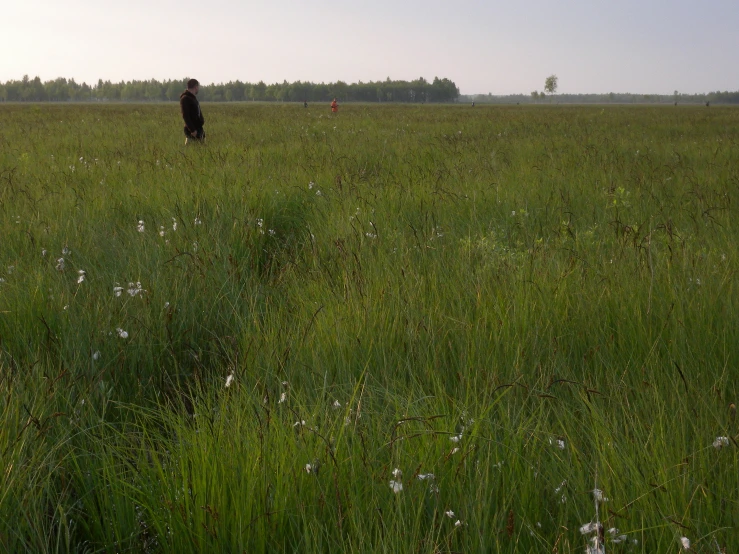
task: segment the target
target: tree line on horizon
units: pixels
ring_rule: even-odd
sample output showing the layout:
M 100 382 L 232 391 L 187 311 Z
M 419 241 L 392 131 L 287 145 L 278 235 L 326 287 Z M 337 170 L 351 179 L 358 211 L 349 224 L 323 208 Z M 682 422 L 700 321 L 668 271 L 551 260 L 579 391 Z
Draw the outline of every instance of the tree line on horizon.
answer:
M 218 84 L 200 85 L 199 100 L 208 102 L 256 101 L 311 102 L 325 102 L 337 97 L 340 101 L 377 102 L 406 102 L 413 103 L 436 102 L 455 102 L 459 96 L 459 89 L 455 83 L 447 78 L 435 77 L 432 82 L 421 77 L 413 81 L 395 80 L 388 79 L 384 81 L 350 84 L 340 81 L 333 83 L 289 82 L 267 84 L 262 81 L 255 83 L 236 81 Z M 188 79 L 159 81 L 154 79 L 113 82 L 100 79 L 96 84 L 78 83 L 73 79 L 59 78 L 44 82 L 37 76 L 32 79 L 26 75 L 20 80 L 11 80 L 0 84 L 0 101 L 19 102 L 113 101 L 136 101 L 147 102 L 176 101 L 184 90 Z
M 458 101 L 463 102 L 506 104 L 545 104 L 549 103 L 592 104 L 714 104 L 739 104 L 739 91 L 719 91 L 696 94 L 684 94 L 676 91 L 672 94 L 639 94 L 635 93 L 579 94 L 547 94 L 543 92 L 534 91 L 529 94 L 494 95 L 490 93 L 484 94 L 461 95 Z
M 437 103 L 458 102 L 526 104 L 536 103 L 661 104 L 673 103 L 684 104 L 739 104 L 739 91 L 718 91 L 701 94 L 643 94 L 621 93 L 595 94 L 547 94 L 537 91 L 527 94 L 494 95 L 490 93 L 461 95 L 458 86 L 449 79 L 436 77 L 430 82 L 422 77 L 413 81 L 393 80 L 362 82 L 350 84 L 340 81 L 335 83 L 289 82 L 266 84 L 262 81 L 255 83 L 236 81 L 218 84 L 201 85 L 199 97 L 201 101 L 212 102 L 247 101 L 303 102 L 327 102 L 336 97 L 342 102 L 374 102 Z M 177 101 L 188 79 L 158 81 L 154 79 L 115 82 L 99 80 L 94 86 L 61 77 L 56 79 L 42 82 L 38 76 L 32 79 L 26 75 L 20 80 L 10 80 L 0 84 L 0 102 L 44 102 L 97 101 L 152 102 Z

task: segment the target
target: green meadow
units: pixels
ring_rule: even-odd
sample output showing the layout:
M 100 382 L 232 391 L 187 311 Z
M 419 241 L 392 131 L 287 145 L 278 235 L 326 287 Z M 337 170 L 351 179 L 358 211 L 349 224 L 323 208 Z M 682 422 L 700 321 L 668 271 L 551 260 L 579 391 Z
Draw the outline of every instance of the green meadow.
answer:
M 334 117 L 327 105 L 203 104 L 208 143 L 185 145 L 177 104 L 1 105 L 0 114 L 0 551 L 15 553 L 465 552 L 644 553 L 687 551 L 718 554 L 739 551 L 739 423 L 735 418 L 739 369 L 739 109 L 716 107 L 413 106 L 344 104 Z

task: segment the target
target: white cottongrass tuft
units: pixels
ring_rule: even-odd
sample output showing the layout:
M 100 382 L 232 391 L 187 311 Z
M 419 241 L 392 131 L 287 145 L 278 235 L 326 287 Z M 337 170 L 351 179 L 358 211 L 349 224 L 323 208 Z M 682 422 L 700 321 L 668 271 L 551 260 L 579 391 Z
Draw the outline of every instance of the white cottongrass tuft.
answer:
M 690 550 L 691 546 L 691 540 L 686 537 L 681 537 L 680 541 L 682 546 L 684 550 Z
M 451 441 L 457 443 L 461 441 L 462 437 L 462 433 L 460 433 L 460 434 L 452 436 L 450 438 Z
M 450 453 L 450 456 L 455 454 L 461 450 L 457 447 L 456 447 L 452 449 Z
M 138 220 L 137 229 L 137 230 L 139 233 L 143 233 L 145 230 L 145 225 L 143 220 Z
M 446 512 L 445 510 L 445 515 L 449 518 L 451 519 L 455 517 L 455 513 L 451 510 L 447 510 Z
M 712 444 L 714 448 L 719 449 L 730 446 L 729 445 L 729 441 L 728 437 L 724 436 L 718 436 L 716 438 Z
M 436 476 L 432 473 L 428 473 L 426 474 L 419 474 L 417 475 L 417 479 L 422 480 L 434 480 Z
M 589 534 L 595 532 L 599 529 L 600 525 L 599 523 L 591 522 L 586 524 L 585 524 L 580 527 L 579 530 L 581 534 Z
M 172 230 L 175 231 L 177 230 L 177 219 L 174 217 L 172 217 Z
M 594 499 L 597 503 L 608 502 L 610 499 L 604 496 L 603 491 L 599 489 L 596 488 L 592 491 Z
M 233 373 L 232 373 L 228 375 L 225 382 L 225 387 L 228 388 L 230 387 L 233 382 L 234 378 L 234 377 Z
M 127 292 L 130 296 L 134 297 L 146 291 L 142 286 L 140 282 L 132 283 L 134 282 L 129 282 Z
M 393 477 L 396 479 L 400 479 L 402 476 L 402 472 L 399 468 L 395 468 L 392 472 Z
M 92 355 L 92 359 L 95 361 L 99 360 L 100 356 L 101 355 L 99 351 L 95 351 Z
M 85 270 L 79 270 L 78 273 L 79 276 L 77 280 L 77 283 L 80 284 L 85 281 L 86 275 L 86 274 Z
M 309 474 L 313 473 L 314 469 L 312 465 L 309 463 L 305 465 L 305 471 Z
M 278 404 L 284 403 L 286 401 L 287 397 L 286 393 L 284 392 L 282 392 L 279 399 Z
M 605 546 L 601 540 L 596 536 L 591 539 L 591 544 L 587 545 L 586 550 L 586 554 L 606 554 Z
M 198 217 L 197 216 L 194 220 L 194 225 L 202 225 L 202 220 Z
M 550 438 L 549 440 L 549 444 L 552 445 L 561 450 L 564 450 L 566 446 L 564 440 L 560 439 L 554 439 Z
M 400 493 L 403 489 L 403 483 L 399 481 L 392 480 L 388 483 L 392 491 L 396 494 Z
M 56 269 L 59 271 L 64 271 L 65 263 L 65 261 L 63 257 L 57 259 Z
M 119 286 L 115 286 L 113 289 L 113 291 L 116 297 L 120 297 L 122 295 L 123 287 Z
M 293 427 L 300 427 L 305 426 L 306 423 L 305 420 L 299 420 L 301 421 L 296 421 L 293 425 Z
M 127 332 L 121 328 L 116 328 L 116 331 L 119 337 L 123 339 L 127 339 L 129 335 L 128 332 Z
M 455 525 L 455 528 L 457 528 L 463 525 L 464 524 L 460 521 L 462 520 L 457 520 L 454 525 Z
M 332 406 L 334 409 L 338 409 L 342 407 L 341 403 L 337 400 L 336 399 L 332 405 Z

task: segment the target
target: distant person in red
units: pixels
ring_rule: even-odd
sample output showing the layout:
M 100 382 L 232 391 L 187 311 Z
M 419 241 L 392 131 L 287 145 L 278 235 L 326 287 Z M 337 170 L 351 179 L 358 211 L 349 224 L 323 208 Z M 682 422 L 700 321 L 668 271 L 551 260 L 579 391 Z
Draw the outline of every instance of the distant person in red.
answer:
M 186 137 L 186 145 L 191 139 L 199 142 L 204 142 L 205 138 L 205 132 L 203 128 L 204 120 L 199 103 L 196 97 L 199 91 L 199 82 L 195 79 L 190 79 L 187 83 L 187 88 L 180 96 L 180 104 L 182 116 L 184 123 L 184 133 Z
M 338 111 L 338 105 L 337 100 L 338 99 L 334 98 L 331 104 L 331 107 L 332 113 L 337 113 Z

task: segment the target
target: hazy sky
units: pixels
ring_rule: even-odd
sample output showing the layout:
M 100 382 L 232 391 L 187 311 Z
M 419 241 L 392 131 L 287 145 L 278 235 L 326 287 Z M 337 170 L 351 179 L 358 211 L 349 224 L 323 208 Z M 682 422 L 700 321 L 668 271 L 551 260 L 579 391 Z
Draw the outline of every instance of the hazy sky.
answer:
M 0 51 L 0 81 L 38 75 L 43 81 L 61 76 L 87 82 L 195 77 L 204 83 L 234 80 L 275 82 L 302 80 L 321 82 L 447 77 L 465 93 L 503 94 L 541 90 L 547 75 L 558 74 L 560 93 L 611 92 L 658 93 L 739 90 L 739 0 L 425 0 L 340 0 L 333 2 L 310 0 L 95 0 L 8 0 L 2 10 L 4 43 Z

